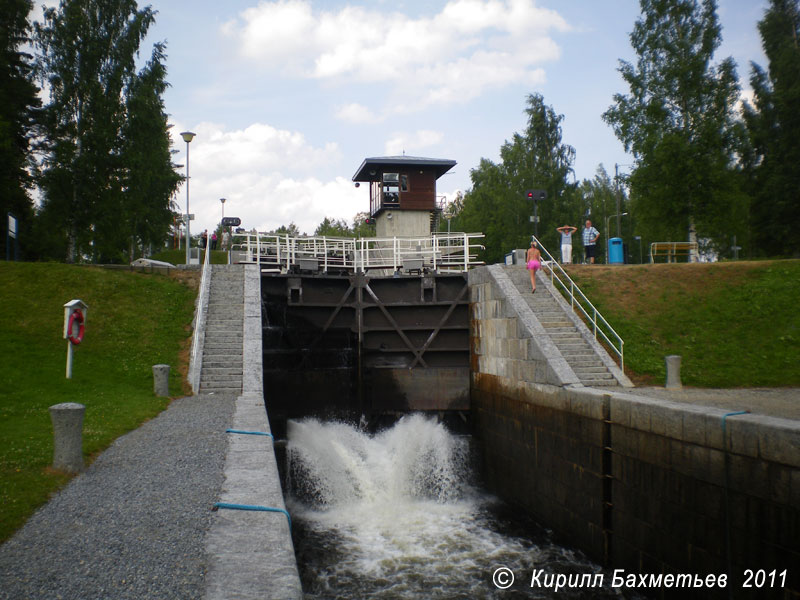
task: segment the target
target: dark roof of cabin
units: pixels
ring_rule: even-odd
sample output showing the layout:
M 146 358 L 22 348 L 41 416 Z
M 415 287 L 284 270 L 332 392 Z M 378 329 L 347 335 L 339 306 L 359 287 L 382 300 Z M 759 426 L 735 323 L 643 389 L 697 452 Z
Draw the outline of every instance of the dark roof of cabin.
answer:
M 456 165 L 456 161 L 447 159 L 440 159 L 409 156 L 403 155 L 401 156 L 394 156 L 366 158 L 352 178 L 353 181 L 363 182 L 378 181 L 380 172 L 386 172 L 388 167 L 395 167 L 399 169 L 405 169 L 417 167 L 431 167 L 435 170 L 437 179 L 443 175 Z

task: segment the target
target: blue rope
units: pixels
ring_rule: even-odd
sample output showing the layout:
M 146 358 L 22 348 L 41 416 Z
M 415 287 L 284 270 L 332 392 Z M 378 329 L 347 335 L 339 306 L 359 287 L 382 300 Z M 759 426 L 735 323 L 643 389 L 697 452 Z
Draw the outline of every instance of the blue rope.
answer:
M 249 511 L 272 512 L 283 513 L 287 518 L 290 530 L 292 526 L 291 518 L 288 512 L 284 509 L 279 508 L 254 505 L 248 505 L 216 502 L 212 510 L 225 509 L 242 510 Z
M 247 431 L 243 430 L 227 429 L 226 433 L 253 435 L 267 436 L 274 439 L 274 437 L 271 433 L 255 431 Z
M 727 417 L 745 414 L 750 414 L 750 410 L 742 410 L 744 411 L 731 412 L 724 415 L 723 414 L 722 421 L 723 445 L 725 444 L 726 425 L 726 421 Z

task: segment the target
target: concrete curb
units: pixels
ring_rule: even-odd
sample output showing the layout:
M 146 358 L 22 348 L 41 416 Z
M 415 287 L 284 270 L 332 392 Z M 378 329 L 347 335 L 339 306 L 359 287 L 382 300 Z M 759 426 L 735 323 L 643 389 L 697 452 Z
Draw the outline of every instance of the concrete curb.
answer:
M 221 509 L 216 514 L 206 541 L 206 552 L 209 563 L 205 596 L 206 600 L 285 600 L 303 597 L 288 518 L 281 512 L 268 512 Z M 241 505 L 261 506 L 286 511 L 272 438 L 268 436 L 230 433 L 225 466 L 225 481 L 219 502 Z M 243 337 L 243 394 L 237 398 L 231 429 L 271 433 L 265 405 L 263 389 L 260 271 L 256 264 L 245 267 Z

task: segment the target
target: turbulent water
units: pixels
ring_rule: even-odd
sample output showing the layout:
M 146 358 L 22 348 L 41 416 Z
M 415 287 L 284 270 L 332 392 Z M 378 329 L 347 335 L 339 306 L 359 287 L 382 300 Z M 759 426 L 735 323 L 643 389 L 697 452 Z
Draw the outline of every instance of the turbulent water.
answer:
M 488 598 L 544 598 L 553 596 L 553 590 L 529 585 L 534 569 L 567 574 L 600 572 L 600 568 L 573 552 L 552 543 L 545 532 L 509 515 L 514 513 L 474 486 L 471 480 L 468 438 L 451 435 L 440 423 L 420 416 L 407 416 L 387 431 L 372 436 L 347 424 L 309 420 L 289 423 L 287 447 L 289 506 L 294 522 L 294 538 L 306 598 L 383 598 L 387 599 Z M 617 597 L 611 589 L 562 590 L 558 597 L 577 598 Z M 501 566 L 510 570 L 517 579 L 509 589 L 501 590 L 492 582 Z

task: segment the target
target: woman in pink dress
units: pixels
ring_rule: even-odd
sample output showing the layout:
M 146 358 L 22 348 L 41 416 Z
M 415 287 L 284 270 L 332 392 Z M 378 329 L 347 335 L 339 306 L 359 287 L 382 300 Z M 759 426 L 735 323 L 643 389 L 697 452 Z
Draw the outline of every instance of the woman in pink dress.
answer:
M 534 294 L 536 290 L 535 273 L 541 268 L 541 254 L 539 250 L 536 246 L 536 242 L 531 240 L 531 245 L 527 252 L 526 261 L 528 270 L 530 274 L 532 290 Z

